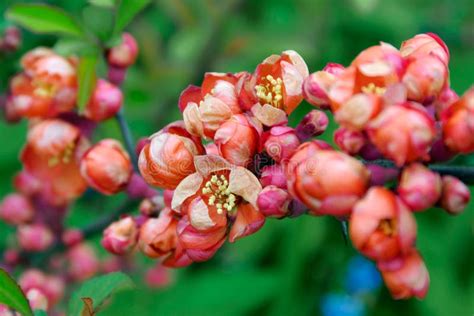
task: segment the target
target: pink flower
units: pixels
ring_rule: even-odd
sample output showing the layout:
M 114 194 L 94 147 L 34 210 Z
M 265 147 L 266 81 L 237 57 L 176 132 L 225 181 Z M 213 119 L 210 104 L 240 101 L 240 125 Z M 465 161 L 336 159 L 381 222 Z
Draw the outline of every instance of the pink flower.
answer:
M 414 245 L 416 237 L 416 221 L 408 207 L 394 194 L 390 191 L 382 187 L 373 187 L 368 192 L 365 197 L 354 206 L 350 221 L 350 237 L 353 243 L 354 247 L 366 256 L 374 260 L 381 261 L 387 261 L 401 255 L 407 254 Z
M 339 127 L 334 133 L 334 140 L 335 142 L 341 150 L 350 155 L 354 155 L 359 153 L 363 147 L 367 143 L 367 139 L 364 133 L 358 131 L 354 131 L 347 129 L 343 127 Z
M 135 39 L 131 34 L 127 33 L 122 33 L 122 42 L 116 46 L 113 47 L 109 50 L 107 58 L 110 65 L 121 68 L 126 68 L 134 64 L 138 54 L 138 47 L 137 43 Z
M 17 236 L 19 244 L 21 248 L 27 251 L 34 252 L 39 252 L 45 250 L 51 246 L 54 241 L 54 237 L 50 229 L 42 224 L 38 224 L 24 225 L 18 227 Z
M 297 136 L 295 130 L 289 127 L 285 126 L 275 126 L 268 131 L 264 133 L 262 138 L 263 146 L 267 154 L 274 160 L 278 163 L 288 160 L 300 144 L 299 138 Z
M 286 216 L 289 211 L 289 205 L 292 199 L 287 191 L 272 185 L 263 188 L 257 199 L 257 205 L 260 211 L 264 216 L 269 217 L 273 217 L 280 218 Z
M 403 256 L 395 258 L 388 262 L 378 262 L 377 265 L 382 274 L 384 281 L 391 293 L 393 298 L 398 299 L 405 299 L 415 297 L 422 299 L 425 297 L 429 287 L 430 280 L 428 271 L 423 260 L 419 254 L 415 249 L 411 249 L 408 253 Z
M 117 255 L 123 255 L 131 251 L 137 243 L 138 231 L 137 225 L 132 217 L 127 216 L 111 224 L 105 229 L 101 243 L 104 248 L 110 252 Z
M 424 34 L 419 34 L 403 42 L 401 46 L 400 51 L 401 55 L 405 58 L 409 58 L 414 59 L 428 55 L 432 55 L 438 57 L 446 65 L 448 65 L 450 57 L 450 54 L 447 46 L 439 36 L 433 33 L 426 33 Z
M 401 199 L 414 211 L 421 211 L 434 206 L 441 196 L 441 187 L 442 189 L 441 177 L 436 173 L 431 171 L 420 163 L 414 163 L 403 169 L 397 191 Z
M 133 167 L 129 156 L 120 143 L 113 139 L 104 139 L 86 151 L 80 162 L 80 170 L 83 177 L 91 187 L 104 194 L 109 195 L 117 193 L 126 187 L 132 175 Z
M 95 250 L 89 245 L 85 243 L 81 243 L 69 249 L 66 255 L 69 263 L 68 270 L 69 276 L 75 281 L 80 282 L 88 279 L 94 276 L 98 272 L 100 267 L 100 263 L 97 257 Z
M 106 120 L 114 116 L 120 109 L 122 105 L 123 97 L 121 90 L 116 86 L 100 78 L 97 82 L 95 89 L 84 111 L 84 116 L 91 120 L 99 122 Z
M 469 188 L 461 181 L 455 177 L 449 176 L 443 176 L 442 181 L 442 194 L 440 204 L 447 212 L 451 214 L 456 215 L 462 212 L 467 206 L 470 200 L 471 196 Z
M 17 225 L 24 224 L 32 220 L 34 216 L 35 211 L 31 203 L 28 198 L 21 194 L 13 193 L 8 195 L 1 201 L 0 206 L 0 218 L 6 222 L 13 225 Z
M 258 195 L 262 188 L 257 178 L 247 169 L 233 165 L 219 156 L 208 155 L 204 156 L 196 156 L 194 161 L 197 172 L 190 175 L 179 184 L 174 193 L 172 203 L 172 209 L 189 218 L 189 225 L 194 229 L 203 233 L 223 227 L 224 229 L 232 222 L 228 219 L 234 219 L 229 235 L 230 242 L 251 234 L 257 231 L 264 223 L 264 216 L 258 211 L 256 203 Z

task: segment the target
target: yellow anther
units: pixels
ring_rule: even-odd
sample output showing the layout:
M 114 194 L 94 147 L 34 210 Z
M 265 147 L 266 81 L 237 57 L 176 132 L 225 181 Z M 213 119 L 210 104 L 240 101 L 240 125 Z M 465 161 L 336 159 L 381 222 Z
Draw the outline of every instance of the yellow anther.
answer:
M 217 212 L 218 214 L 222 214 L 223 212 L 222 208 L 217 208 Z
M 361 91 L 364 93 L 380 95 L 382 95 L 385 93 L 386 89 L 386 88 L 377 86 L 373 83 L 369 83 L 369 84 L 361 88 Z
M 210 182 L 215 184 L 218 180 L 217 176 L 215 175 L 212 176 Z

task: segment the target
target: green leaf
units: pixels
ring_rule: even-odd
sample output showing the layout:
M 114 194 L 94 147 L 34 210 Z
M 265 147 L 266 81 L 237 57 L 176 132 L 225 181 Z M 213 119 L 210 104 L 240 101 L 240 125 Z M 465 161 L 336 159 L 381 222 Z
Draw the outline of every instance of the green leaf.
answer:
M 58 33 L 76 36 L 81 36 L 85 34 L 79 25 L 70 15 L 58 8 L 42 4 L 14 4 L 6 13 L 6 17 L 9 19 L 34 32 L 41 33 Z
M 93 5 L 95 6 L 108 8 L 112 8 L 116 5 L 116 1 L 114 0 L 89 0 L 88 2 Z
M 74 316 L 78 316 L 82 313 L 84 306 L 83 298 L 85 298 L 92 301 L 94 305 L 94 312 L 96 312 L 100 306 L 108 297 L 117 292 L 123 290 L 135 287 L 132 281 L 126 274 L 120 272 L 116 272 L 94 278 L 84 283 L 77 291 L 73 293 L 69 306 L 69 311 L 68 315 Z
M 114 25 L 114 16 L 112 11 L 108 8 L 102 7 L 88 6 L 83 9 L 82 13 L 84 24 L 87 29 L 88 30 L 95 35 L 103 42 L 107 41 L 111 37 Z
M 117 12 L 115 28 L 114 29 L 114 33 L 117 34 L 123 30 L 132 20 L 144 7 L 150 3 L 150 0 L 121 0 L 118 7 Z
M 29 305 L 28 301 L 20 287 L 18 285 L 11 277 L 7 272 L 0 268 L 0 303 L 10 307 L 16 310 L 25 316 L 33 315 L 32 311 Z
M 34 312 L 34 316 L 48 316 L 46 312 L 43 310 L 35 310 Z
M 97 55 L 86 55 L 80 59 L 78 70 L 78 95 L 77 99 L 79 111 L 82 112 L 89 100 L 94 88 L 96 84 L 96 73 Z
M 77 55 L 81 56 L 86 55 L 91 55 L 98 52 L 98 47 L 92 44 L 85 41 L 78 39 L 64 38 L 59 40 L 55 43 L 54 48 L 55 52 L 61 55 L 66 56 Z

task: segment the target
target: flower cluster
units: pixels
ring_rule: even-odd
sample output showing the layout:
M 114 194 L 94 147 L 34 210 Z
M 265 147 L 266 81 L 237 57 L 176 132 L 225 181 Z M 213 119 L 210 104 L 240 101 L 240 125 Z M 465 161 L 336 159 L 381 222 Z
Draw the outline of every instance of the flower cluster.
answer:
M 178 104 L 183 120 L 172 123 L 149 137 L 141 151 L 138 164 L 141 174 L 148 183 L 166 190 L 167 202 L 161 211 L 142 212 L 147 219 L 139 229 L 139 246 L 148 257 L 163 258 L 164 265 L 178 267 L 210 259 L 227 239 L 232 242 L 259 231 L 268 217 L 280 218 L 297 216 L 306 213 L 318 216 L 329 215 L 350 223 L 349 235 L 354 245 L 362 254 L 375 261 L 394 298 L 424 297 L 428 289 L 429 277 L 426 267 L 415 247 L 416 223 L 413 213 L 438 205 L 451 214 L 457 214 L 465 208 L 471 196 L 466 185 L 456 178 L 448 175 L 442 176 L 429 168 L 428 163 L 445 161 L 457 154 L 474 152 L 470 134 L 474 117 L 474 94 L 472 88 L 460 99 L 449 85 L 449 51 L 443 41 L 434 34 L 421 34 L 404 42 L 400 49 L 384 43 L 369 48 L 360 53 L 348 67 L 331 63 L 321 71 L 310 74 L 304 61 L 295 51 L 288 51 L 268 57 L 251 73 L 206 73 L 201 86 L 189 86 L 181 94 Z M 288 116 L 304 99 L 319 109 L 309 112 L 295 129 L 288 125 Z M 329 121 L 324 110 L 329 111 L 340 126 L 334 133 L 334 141 L 341 151 L 314 137 L 324 133 Z M 383 185 L 398 179 L 398 187 L 390 189 Z M 382 159 L 389 164 L 376 164 Z
M 63 245 L 68 247 L 63 256 L 52 258 L 48 265 L 57 272 L 52 280 L 39 271 L 24 272 L 20 283 L 33 306 L 50 311 L 63 294 L 64 281 L 82 281 L 95 275 L 102 268 L 93 248 L 83 240 L 82 232 L 64 227 L 64 219 L 71 205 L 90 188 L 105 195 L 109 195 L 128 190 L 132 182 L 136 186 L 138 174 L 133 175 L 133 161 L 118 141 L 113 139 L 103 139 L 91 145 L 91 136 L 97 124 L 115 116 L 122 107 L 122 93 L 116 77 L 98 80 L 84 109 L 78 110 L 78 59 L 74 57 L 64 57 L 48 48 L 36 48 L 21 58 L 22 71 L 11 79 L 6 102 L 3 109 L 7 121 L 14 122 L 24 119 L 28 120 L 28 129 L 25 143 L 20 155 L 23 169 L 15 177 L 13 182 L 16 192 L 7 195 L 0 203 L 0 219 L 16 228 L 16 238 L 7 244 L 9 248 L 4 255 L 4 267 L 9 269 L 27 261 L 29 255 Z M 110 49 L 107 56 L 110 66 L 116 72 L 124 72 L 135 60 L 137 52 L 136 42 L 130 34 L 124 34 L 124 41 L 117 46 Z M 0 44 L 13 46 L 13 28 L 5 37 Z M 150 189 L 139 192 L 142 198 L 156 192 Z

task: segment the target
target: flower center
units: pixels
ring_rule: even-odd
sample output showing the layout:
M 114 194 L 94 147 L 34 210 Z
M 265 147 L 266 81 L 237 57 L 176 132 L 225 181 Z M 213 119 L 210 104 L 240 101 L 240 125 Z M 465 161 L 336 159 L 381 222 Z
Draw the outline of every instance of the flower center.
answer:
M 37 80 L 36 79 L 33 83 L 34 88 L 35 86 L 34 93 L 35 95 L 41 97 L 51 97 L 56 93 L 57 89 L 56 85 L 49 83 Z
M 70 143 L 65 146 L 65 147 L 63 151 L 49 158 L 48 162 L 48 166 L 50 167 L 54 167 L 58 165 L 59 163 L 68 164 L 72 159 L 74 153 L 75 145 L 74 143 Z
M 259 99 L 260 103 L 269 104 L 277 108 L 282 108 L 282 98 L 283 100 L 282 91 L 282 86 L 283 82 L 281 78 L 275 78 L 270 75 L 265 76 L 267 77 L 262 77 L 261 83 L 255 87 L 256 91 L 256 94 Z
M 389 219 L 385 219 L 381 221 L 378 228 L 386 235 L 388 236 L 392 236 L 396 235 L 396 222 L 393 220 Z
M 222 214 L 225 209 L 228 212 L 232 212 L 236 206 L 237 198 L 234 194 L 231 193 L 229 187 L 229 183 L 227 179 L 224 175 L 212 175 L 210 179 L 206 182 L 204 187 L 202 189 L 202 193 L 208 197 L 207 203 L 211 206 L 215 206 L 218 214 Z
M 385 87 L 379 87 L 377 86 L 373 83 L 369 83 L 369 84 L 361 88 L 361 91 L 364 93 L 371 94 L 382 95 L 385 93 L 386 89 Z

